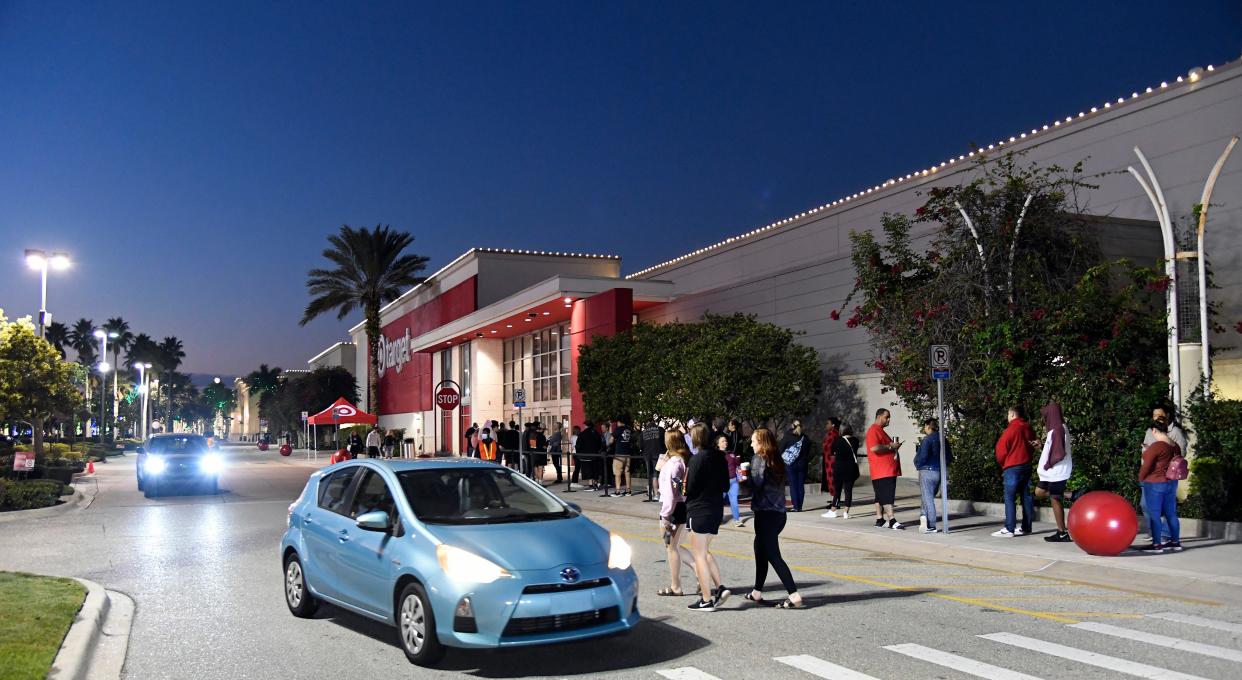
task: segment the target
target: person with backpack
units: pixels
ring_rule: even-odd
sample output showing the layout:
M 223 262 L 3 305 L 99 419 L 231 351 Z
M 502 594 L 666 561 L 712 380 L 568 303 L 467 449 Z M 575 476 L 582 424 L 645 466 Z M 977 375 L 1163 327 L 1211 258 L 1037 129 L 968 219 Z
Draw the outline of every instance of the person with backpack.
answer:
M 1167 434 L 1174 444 L 1178 446 L 1183 457 L 1189 455 L 1188 440 L 1177 419 L 1176 409 L 1170 401 L 1166 399 L 1158 402 L 1153 406 L 1151 420 L 1164 422 L 1167 426 Z M 1144 492 L 1140 500 L 1140 511 L 1143 516 L 1139 526 L 1144 532 L 1149 524 L 1146 514 L 1147 501 Z M 1139 450 L 1141 460 L 1141 453 L 1156 440 L 1152 428 L 1148 426 L 1141 446 Z M 1162 533 L 1169 533 L 1168 524 L 1162 524 Z
M 641 449 L 647 473 L 648 487 L 648 500 L 654 501 L 658 495 L 658 474 L 657 463 L 667 450 L 665 439 L 665 430 L 652 420 L 648 420 L 641 432 Z
M 1180 542 L 1180 523 L 1176 513 L 1178 480 L 1185 477 L 1186 462 L 1179 447 L 1168 434 L 1169 424 L 1163 420 L 1153 420 L 1150 430 L 1153 442 L 1144 449 L 1138 477 L 1143 491 L 1145 510 L 1151 531 L 1152 543 L 1142 551 L 1157 554 L 1168 551 L 1177 552 L 1183 551 Z M 1163 533 L 1162 519 L 1167 521 L 1169 529 L 1167 542 Z
M 753 543 L 756 571 L 753 590 L 745 597 L 748 601 L 758 604 L 763 602 L 762 591 L 765 584 L 769 565 L 775 570 L 787 592 L 787 598 L 776 607 L 782 609 L 794 609 L 803 607 L 803 603 L 790 569 L 780 553 L 779 536 L 787 522 L 787 511 L 784 492 L 786 469 L 783 456 L 778 454 L 775 439 L 771 431 L 765 428 L 758 428 L 752 434 L 751 441 L 754 454 L 748 479 L 751 490 L 751 505 L 754 518 L 755 537 Z
M 840 434 L 834 439 L 832 460 L 833 472 L 833 496 L 827 512 L 820 517 L 849 519 L 852 505 L 852 493 L 854 484 L 860 476 L 858 461 L 859 442 L 848 423 L 840 427 Z M 840 503 L 844 497 L 844 506 Z
M 802 512 L 805 493 L 805 484 L 808 462 L 814 453 L 810 440 L 803 432 L 800 419 L 795 419 L 780 444 L 782 458 L 788 470 L 788 481 L 790 489 L 790 498 L 793 512 Z

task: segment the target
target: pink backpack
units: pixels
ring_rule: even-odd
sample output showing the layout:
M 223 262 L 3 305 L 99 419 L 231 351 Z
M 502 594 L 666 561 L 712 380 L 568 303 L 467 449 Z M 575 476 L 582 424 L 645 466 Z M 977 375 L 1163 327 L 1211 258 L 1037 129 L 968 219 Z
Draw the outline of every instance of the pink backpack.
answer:
M 1188 463 L 1185 457 L 1181 453 L 1179 449 L 1174 455 L 1167 468 L 1166 475 L 1166 480 L 1177 481 L 1188 479 Z

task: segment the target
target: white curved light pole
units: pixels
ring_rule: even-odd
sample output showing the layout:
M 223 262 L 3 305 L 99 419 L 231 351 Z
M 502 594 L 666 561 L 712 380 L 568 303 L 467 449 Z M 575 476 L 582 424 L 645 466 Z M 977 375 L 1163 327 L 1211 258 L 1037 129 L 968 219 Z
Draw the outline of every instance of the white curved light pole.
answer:
M 45 327 L 48 322 L 47 303 L 47 278 L 49 268 L 60 271 L 66 269 L 72 264 L 67 254 L 63 252 L 55 251 L 48 255 L 45 251 L 37 249 L 25 249 L 25 257 L 27 264 L 30 268 L 41 272 L 41 300 L 38 319 L 39 334 L 41 338 L 45 337 Z
M 1127 167 L 1127 171 L 1131 173 L 1139 183 L 1153 206 L 1161 229 L 1165 256 L 1165 270 L 1169 283 L 1167 294 L 1167 317 L 1166 324 L 1168 336 L 1168 359 L 1170 366 L 1170 389 L 1174 403 L 1180 411 L 1181 399 L 1181 375 L 1178 327 L 1177 274 L 1176 268 L 1177 254 L 1169 213 L 1162 190 L 1148 161 L 1136 145 L 1133 150 L 1138 157 L 1147 175 L 1147 180 L 1132 166 Z
M 1202 378 L 1205 398 L 1211 399 L 1210 327 L 1209 329 L 1206 272 L 1205 230 L 1211 195 L 1219 175 L 1226 161 L 1239 140 L 1239 136 L 1233 136 L 1214 166 L 1205 184 L 1201 199 L 1196 241 L 1200 312 L 1201 340 L 1201 362 Z

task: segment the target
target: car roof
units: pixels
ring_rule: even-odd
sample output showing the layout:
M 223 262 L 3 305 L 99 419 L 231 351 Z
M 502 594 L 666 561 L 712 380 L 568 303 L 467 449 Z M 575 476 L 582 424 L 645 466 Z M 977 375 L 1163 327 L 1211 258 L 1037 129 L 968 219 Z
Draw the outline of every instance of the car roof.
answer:
M 339 465 L 343 467 L 350 464 L 359 463 L 366 463 L 388 469 L 396 473 L 415 470 L 463 468 L 503 468 L 495 462 L 471 458 L 451 457 L 438 457 L 436 458 L 402 459 L 398 460 L 369 458 L 351 460 Z

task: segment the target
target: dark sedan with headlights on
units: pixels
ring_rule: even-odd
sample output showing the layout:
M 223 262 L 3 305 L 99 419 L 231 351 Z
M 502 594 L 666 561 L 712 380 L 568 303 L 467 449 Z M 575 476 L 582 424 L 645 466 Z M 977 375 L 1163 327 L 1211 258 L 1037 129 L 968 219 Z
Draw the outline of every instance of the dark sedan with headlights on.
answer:
M 152 435 L 139 449 L 136 470 L 138 488 L 148 498 L 152 498 L 174 487 L 195 486 L 208 489 L 213 495 L 218 493 L 218 477 L 224 466 L 224 461 L 219 451 L 203 436 L 185 433 Z

